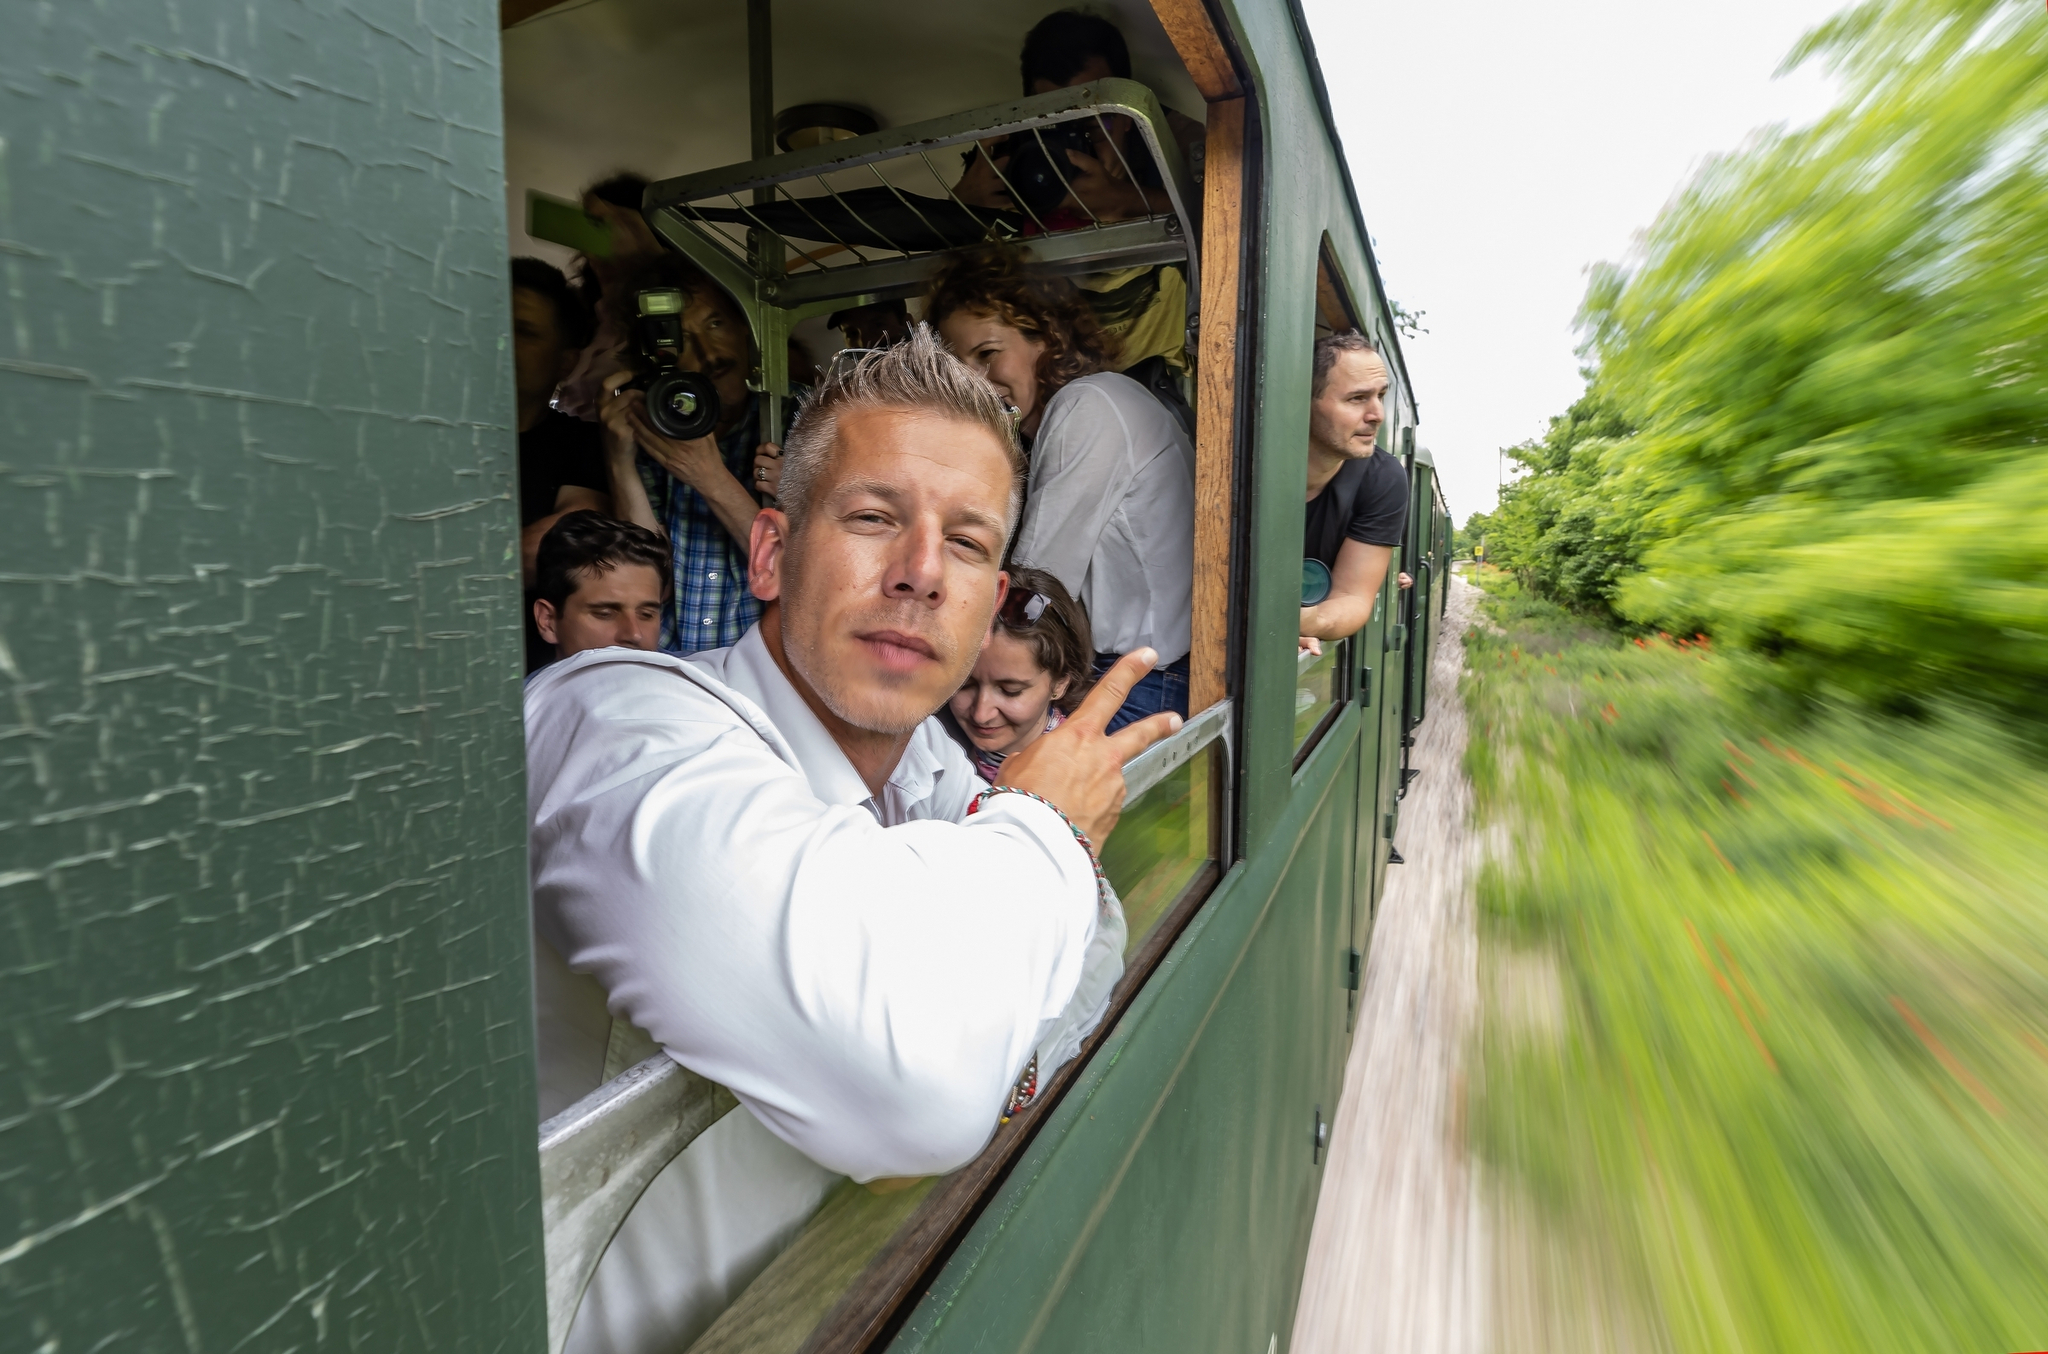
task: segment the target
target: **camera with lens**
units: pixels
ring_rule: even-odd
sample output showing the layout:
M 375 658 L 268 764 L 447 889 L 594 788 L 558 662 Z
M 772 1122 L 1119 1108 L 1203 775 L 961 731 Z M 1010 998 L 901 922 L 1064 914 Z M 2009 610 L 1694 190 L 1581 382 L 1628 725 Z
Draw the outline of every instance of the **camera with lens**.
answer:
M 1065 154 L 1070 150 L 1093 157 L 1097 151 L 1086 122 L 1078 120 L 1014 133 L 992 147 L 995 157 L 1009 156 L 1001 172 L 1015 198 L 1033 214 L 1041 215 L 1054 209 L 1068 196 L 1070 184 L 1082 172 Z
M 649 425 L 664 436 L 681 442 L 711 435 L 721 419 L 721 405 L 713 382 L 700 372 L 679 370 L 683 333 L 682 324 L 687 295 L 678 288 L 642 290 L 637 295 L 638 343 L 649 369 L 624 388 L 645 390 Z

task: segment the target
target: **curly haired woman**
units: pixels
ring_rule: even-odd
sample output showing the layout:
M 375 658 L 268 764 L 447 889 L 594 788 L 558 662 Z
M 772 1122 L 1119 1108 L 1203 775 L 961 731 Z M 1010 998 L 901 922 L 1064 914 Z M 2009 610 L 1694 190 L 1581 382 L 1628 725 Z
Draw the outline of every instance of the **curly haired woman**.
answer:
M 1187 715 L 1192 593 L 1194 451 L 1180 423 L 1143 385 L 1106 369 L 1115 347 L 1070 282 L 1027 273 L 1022 255 L 1006 250 L 982 250 L 941 271 L 927 300 L 926 317 L 957 355 L 992 381 L 1014 408 L 1031 454 L 1026 510 L 1010 553 L 1015 561 L 1047 570 L 1083 603 L 1094 627 L 1097 675 L 1130 650 L 1149 645 L 1159 654 L 1160 665 L 1133 689 L 1109 728 L 1168 709 Z

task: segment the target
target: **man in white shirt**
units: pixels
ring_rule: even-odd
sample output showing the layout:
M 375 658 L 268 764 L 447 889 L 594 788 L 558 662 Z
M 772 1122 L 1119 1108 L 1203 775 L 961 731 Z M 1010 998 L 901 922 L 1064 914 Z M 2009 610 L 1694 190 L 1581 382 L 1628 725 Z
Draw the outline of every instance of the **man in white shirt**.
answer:
M 1084 837 L 1099 847 L 1122 808 L 1122 764 L 1181 723 L 1168 713 L 1105 736 L 1102 727 L 1157 655 L 1131 653 L 1069 721 L 1005 764 L 1004 784 L 967 817 L 977 780 L 964 753 L 930 718 L 970 671 L 1008 582 L 1000 566 L 1020 502 L 1022 457 L 1000 397 L 923 331 L 819 387 L 784 446 L 779 510 L 763 510 L 752 526 L 748 577 L 764 616 L 737 646 L 687 658 L 613 647 L 576 654 L 535 676 L 526 693 L 535 926 L 566 969 L 542 954 L 543 1094 L 569 1091 L 575 1076 L 552 1075 L 545 1007 L 586 973 L 606 995 L 610 1017 L 643 1030 L 676 1061 L 728 1088 L 775 1141 L 746 1146 L 765 1162 L 786 1144 L 828 1171 L 861 1180 L 940 1173 L 970 1160 L 988 1139 L 1036 1045 L 1073 997 L 1098 920 L 1099 883 Z M 704 1320 L 780 1242 L 764 1233 L 736 1245 L 708 1244 L 703 1292 L 663 1318 L 671 1330 Z M 608 1323 L 653 1343 L 653 1319 Z M 782 1201 L 798 1226 L 809 1183 Z M 585 1063 L 597 1029 L 583 1004 Z

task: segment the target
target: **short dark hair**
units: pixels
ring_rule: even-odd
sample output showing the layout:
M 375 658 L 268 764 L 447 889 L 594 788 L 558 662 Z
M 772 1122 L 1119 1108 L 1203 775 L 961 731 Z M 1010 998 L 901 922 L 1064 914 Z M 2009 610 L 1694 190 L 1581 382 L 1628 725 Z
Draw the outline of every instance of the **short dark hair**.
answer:
M 1038 664 L 1052 675 L 1055 686 L 1064 677 L 1068 687 L 1053 703 L 1066 714 L 1073 714 L 1092 683 L 1092 635 L 1087 611 L 1050 572 L 1038 568 L 1013 564 L 1009 569 L 1009 594 L 996 619 L 997 628 L 1029 645 Z M 1014 622 L 1019 610 L 1008 599 L 1024 598 L 1022 615 L 1029 618 Z M 1044 598 L 1043 607 L 1030 606 L 1033 598 Z
M 577 588 L 592 575 L 600 575 L 623 565 L 645 565 L 654 569 L 667 592 L 670 552 L 667 543 L 652 530 L 590 510 L 580 510 L 564 514 L 542 538 L 537 549 L 535 595 L 560 610 Z
M 1358 330 L 1352 329 L 1331 334 L 1318 339 L 1314 343 L 1312 396 L 1321 396 L 1339 352 L 1363 352 L 1379 357 L 1378 349 Z
M 1130 79 L 1133 70 L 1126 41 L 1117 27 L 1108 20 L 1075 10 L 1059 10 L 1045 17 L 1027 33 L 1021 55 L 1022 92 L 1029 97 L 1035 80 L 1044 78 L 1057 87 L 1066 85 L 1093 57 L 1101 56 L 1115 77 Z
M 539 258 L 522 256 L 511 259 L 512 288 L 532 291 L 548 302 L 555 314 L 557 326 L 565 349 L 572 351 L 580 350 L 589 342 L 594 326 L 594 317 L 590 307 L 557 267 Z
M 643 175 L 630 171 L 620 171 L 592 184 L 583 191 L 586 196 L 593 196 L 612 205 L 637 211 L 641 210 L 649 180 Z

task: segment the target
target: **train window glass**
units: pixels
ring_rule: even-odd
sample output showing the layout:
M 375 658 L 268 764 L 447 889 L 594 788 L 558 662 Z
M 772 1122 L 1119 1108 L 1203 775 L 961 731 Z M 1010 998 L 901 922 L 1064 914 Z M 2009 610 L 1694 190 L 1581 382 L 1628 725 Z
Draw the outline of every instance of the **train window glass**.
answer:
M 1326 644 L 1321 656 L 1302 651 L 1297 658 L 1298 673 L 1295 694 L 1294 742 L 1297 753 L 1301 753 L 1343 695 L 1342 680 L 1348 645 L 1338 642 Z
M 1128 803 L 1102 854 L 1103 869 L 1122 901 L 1128 930 L 1127 957 L 1141 947 L 1214 855 L 1213 822 L 1220 754 L 1214 751 L 1194 758 Z

